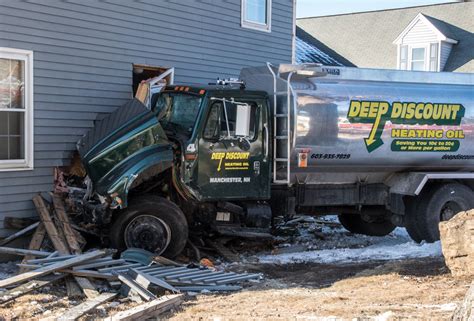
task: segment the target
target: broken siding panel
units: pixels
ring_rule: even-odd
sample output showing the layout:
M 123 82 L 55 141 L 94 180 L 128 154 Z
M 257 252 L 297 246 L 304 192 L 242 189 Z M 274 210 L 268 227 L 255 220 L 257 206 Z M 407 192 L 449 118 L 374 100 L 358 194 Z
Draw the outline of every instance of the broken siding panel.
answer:
M 26 2 L 3 1 L 0 5 L 0 46 L 34 50 L 35 157 L 35 170 L 20 172 L 0 172 L 0 234 L 4 232 L 1 220 L 4 216 L 32 216 L 35 212 L 19 208 L 30 208 L 30 199 L 36 192 L 52 190 L 53 167 L 67 164 L 69 155 L 77 141 L 92 125 L 92 120 L 111 112 L 132 96 L 132 63 L 176 68 L 175 82 L 206 83 L 220 77 L 238 76 L 241 67 L 259 65 L 265 62 L 291 62 L 292 0 L 273 0 L 271 33 L 240 28 L 240 1 L 174 1 L 159 2 L 146 0 L 141 2 L 117 1 L 113 3 L 70 1 L 36 1 Z M 6 202 L 12 205 L 16 210 L 2 211 L 2 205 Z M 15 177 L 21 178 L 15 186 L 6 185 Z

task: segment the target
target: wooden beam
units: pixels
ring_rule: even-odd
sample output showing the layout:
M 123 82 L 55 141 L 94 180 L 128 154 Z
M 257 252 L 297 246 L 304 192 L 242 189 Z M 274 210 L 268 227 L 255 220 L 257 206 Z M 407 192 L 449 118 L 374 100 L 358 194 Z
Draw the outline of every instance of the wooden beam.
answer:
M 158 316 L 160 314 L 178 306 L 183 302 L 184 294 L 178 294 L 174 295 L 167 295 L 146 303 L 140 305 L 132 308 L 128 310 L 119 312 L 112 316 L 104 319 L 104 321 L 122 321 L 143 320 L 154 317 Z
M 45 286 L 57 281 L 65 277 L 65 274 L 61 274 L 57 275 L 50 275 L 43 278 L 39 280 L 33 280 L 14 288 L 9 290 L 5 292 L 0 295 L 0 304 L 3 304 L 19 297 L 30 292 L 38 289 Z
M 70 250 L 72 254 L 78 254 L 82 253 L 81 247 L 78 242 L 74 231 L 71 226 L 70 221 L 65 209 L 61 196 L 57 194 L 53 194 L 52 199 L 53 197 L 53 202 L 56 216 L 64 232 L 64 235 L 69 246 Z
M 40 223 L 41 222 L 37 222 L 7 237 L 0 241 L 0 246 L 3 246 L 9 243 L 15 239 L 19 237 L 27 234 L 31 232 L 35 229 L 37 228 Z
M 32 198 L 36 208 L 39 216 L 45 227 L 49 237 L 51 240 L 56 250 L 61 254 L 70 254 L 68 248 L 61 239 L 57 229 L 53 221 L 49 211 L 46 206 L 43 199 L 39 194 Z
M 61 321 L 65 321 L 76 320 L 86 313 L 94 309 L 98 306 L 112 299 L 118 295 L 118 293 L 103 293 L 98 296 L 92 299 L 88 299 L 88 300 L 68 310 L 55 318 L 55 320 Z
M 14 276 L 0 281 L 0 287 L 5 287 L 14 284 L 26 281 L 40 277 L 62 269 L 66 269 L 67 268 L 87 261 L 93 259 L 103 256 L 107 253 L 102 250 L 97 250 L 92 252 L 81 255 L 75 257 L 67 260 L 43 267 L 39 269 Z

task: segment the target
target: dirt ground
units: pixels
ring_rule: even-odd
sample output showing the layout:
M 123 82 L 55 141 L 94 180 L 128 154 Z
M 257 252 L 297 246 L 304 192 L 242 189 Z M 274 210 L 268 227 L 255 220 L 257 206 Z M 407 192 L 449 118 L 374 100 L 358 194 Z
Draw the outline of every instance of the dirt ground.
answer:
M 244 269 L 255 272 L 263 272 L 266 276 L 266 280 L 259 284 L 253 284 L 243 291 L 226 295 L 198 295 L 194 298 L 189 298 L 176 313 L 166 315 L 171 320 L 244 320 L 255 319 L 278 320 L 295 320 L 335 319 L 351 320 L 355 319 L 396 320 L 449 320 L 457 304 L 461 302 L 469 286 L 471 280 L 464 278 L 453 278 L 445 266 L 442 258 L 425 258 L 421 259 L 391 262 L 338 265 L 302 264 L 279 266 L 272 265 L 250 266 L 240 266 L 237 270 Z
M 259 282 L 247 282 L 242 291 L 230 293 L 187 293 L 185 302 L 176 310 L 163 315 L 159 319 L 182 320 L 401 320 L 449 320 L 458 304 L 463 300 L 472 279 L 452 276 L 445 265 L 439 242 L 431 244 L 415 244 L 403 229 L 398 229 L 384 237 L 371 237 L 352 234 L 343 229 L 329 217 L 327 221 L 315 222 L 310 219 L 298 223 L 296 236 L 282 237 L 271 244 L 245 242 L 238 239 L 228 244 L 229 248 L 240 254 L 240 262 L 218 264 L 223 260 L 218 256 L 209 256 L 219 268 L 239 272 L 261 273 L 264 278 Z M 0 306 L 0 320 L 30 320 L 51 319 L 85 300 L 67 298 L 64 283 L 60 282 L 52 286 L 44 288 Z M 136 305 L 127 298 L 118 298 L 99 307 L 79 320 L 99 320 Z M 15 262 L 0 264 L 0 279 L 15 274 L 17 269 Z M 111 291 L 103 283 L 99 291 Z

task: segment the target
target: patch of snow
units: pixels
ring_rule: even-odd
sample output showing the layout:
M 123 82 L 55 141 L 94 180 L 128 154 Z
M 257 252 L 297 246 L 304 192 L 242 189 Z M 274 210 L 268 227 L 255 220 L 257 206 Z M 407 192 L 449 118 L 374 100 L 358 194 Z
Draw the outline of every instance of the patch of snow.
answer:
M 294 263 L 307 263 L 307 262 L 328 264 L 333 263 L 347 263 L 382 260 L 394 260 L 411 258 L 432 257 L 437 257 L 442 255 L 440 242 L 419 244 L 412 241 L 396 245 L 380 243 L 381 244 L 375 244 L 360 248 L 348 248 L 330 249 L 302 252 L 274 255 L 264 255 L 259 257 L 259 263 L 287 264 Z
M 350 233 L 340 226 L 332 224 L 325 225 L 308 223 L 298 225 L 299 236 L 290 243 L 294 243 L 307 245 L 310 250 L 290 253 L 282 253 L 272 255 L 268 253 L 260 253 L 257 257 L 260 263 L 280 264 L 303 263 L 322 263 L 326 264 L 392 260 L 427 257 L 438 257 L 442 255 L 440 242 L 430 244 L 424 243 L 418 244 L 411 240 L 408 234 L 404 228 L 397 228 L 391 233 L 384 237 L 374 237 L 354 234 Z M 322 220 L 333 223 L 338 219 L 333 216 L 325 216 Z M 313 230 L 323 234 L 323 240 L 315 238 Z

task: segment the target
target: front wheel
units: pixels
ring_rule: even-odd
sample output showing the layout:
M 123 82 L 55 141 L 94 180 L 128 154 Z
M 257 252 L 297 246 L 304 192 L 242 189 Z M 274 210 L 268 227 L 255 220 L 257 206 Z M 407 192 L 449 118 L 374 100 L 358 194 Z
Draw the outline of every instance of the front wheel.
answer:
M 393 231 L 396 227 L 389 219 L 385 218 L 378 218 L 371 222 L 368 222 L 362 219 L 361 215 L 353 214 L 341 214 L 337 217 L 339 217 L 340 224 L 349 231 L 356 234 L 361 234 L 371 236 L 383 236 L 387 235 Z
M 113 224 L 110 230 L 110 235 L 111 245 L 115 248 L 122 250 L 129 248 L 141 248 L 156 254 L 171 258 L 177 256 L 184 248 L 186 244 L 188 236 L 188 226 L 185 216 L 178 206 L 165 198 L 150 195 L 131 200 L 129 206 L 123 211 L 119 215 Z

